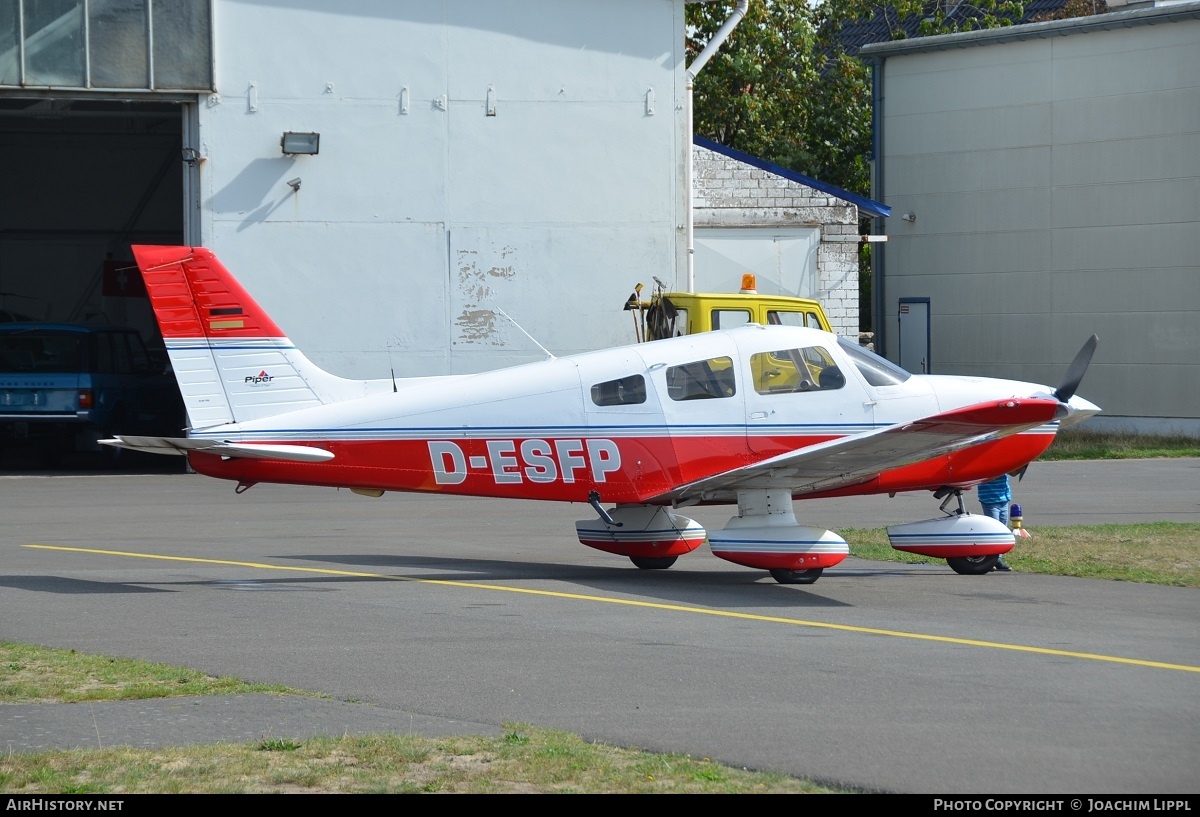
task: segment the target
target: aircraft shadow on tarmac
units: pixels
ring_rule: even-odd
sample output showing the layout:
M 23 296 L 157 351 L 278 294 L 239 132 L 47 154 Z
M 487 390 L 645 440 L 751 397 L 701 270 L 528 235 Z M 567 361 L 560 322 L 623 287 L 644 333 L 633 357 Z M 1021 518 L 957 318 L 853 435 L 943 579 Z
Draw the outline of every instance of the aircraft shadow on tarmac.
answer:
M 727 603 L 784 608 L 848 606 L 843 602 L 832 600 L 812 586 L 776 584 L 764 570 L 689 570 L 684 563 L 667 570 L 641 570 L 621 565 L 607 566 L 558 564 L 466 558 L 407 556 L 383 556 L 376 554 L 305 554 L 285 557 L 304 562 L 326 562 L 340 570 L 419 571 L 386 578 L 328 576 L 267 580 L 282 583 L 323 583 L 331 581 L 393 581 L 402 580 L 486 583 L 525 581 L 553 581 L 591 588 L 598 593 L 652 596 L 663 602 L 711 606 L 723 600 L 713 598 L 713 590 L 728 591 Z M 841 569 L 827 570 L 821 580 L 845 578 L 858 580 L 864 577 L 916 579 L 920 577 L 950 581 L 977 578 L 957 576 L 932 565 L 866 562 L 867 568 L 854 561 Z
M 27 575 L 23 576 L 0 576 L 0 587 L 4 587 L 35 592 L 65 595 L 162 593 L 170 591 L 157 587 L 147 587 L 140 583 L 114 582 L 107 582 L 75 579 L 49 575 Z

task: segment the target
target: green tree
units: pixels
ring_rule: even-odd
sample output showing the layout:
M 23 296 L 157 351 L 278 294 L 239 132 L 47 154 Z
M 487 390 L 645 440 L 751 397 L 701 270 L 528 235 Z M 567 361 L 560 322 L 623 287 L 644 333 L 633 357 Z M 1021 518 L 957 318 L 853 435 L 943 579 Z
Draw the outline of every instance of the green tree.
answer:
M 759 0 L 750 4 L 743 19 L 696 79 L 693 96 L 694 132 L 727 146 L 791 168 L 807 142 L 805 134 L 814 111 L 812 90 L 819 82 L 815 32 L 811 12 L 803 0 Z M 728 18 L 735 3 L 695 3 L 687 6 L 689 64 L 694 60 Z
M 856 54 L 856 45 L 847 46 L 847 32 L 866 21 L 874 21 L 871 30 L 874 38 L 895 39 L 1001 27 L 1023 19 L 1025 5 L 1019 0 L 820 0 L 752 0 L 739 24 L 696 78 L 693 99 L 694 130 L 701 136 L 862 195 L 871 194 L 868 161 L 871 151 L 871 70 Z M 736 0 L 687 5 L 689 64 L 698 55 L 732 13 Z M 1105 0 L 1068 0 L 1062 10 L 1037 20 L 1106 12 Z

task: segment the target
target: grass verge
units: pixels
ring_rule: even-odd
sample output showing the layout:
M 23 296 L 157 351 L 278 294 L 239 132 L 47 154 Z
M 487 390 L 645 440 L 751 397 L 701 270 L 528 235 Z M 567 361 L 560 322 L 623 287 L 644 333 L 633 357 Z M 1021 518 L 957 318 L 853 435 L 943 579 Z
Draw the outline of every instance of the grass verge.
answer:
M 1067 429 L 1057 434 L 1050 447 L 1039 459 L 1044 461 L 1062 460 L 1114 459 L 1180 457 L 1200 457 L 1200 438 L 1184 436 L 1157 436 L 1126 433 L 1097 432 L 1080 429 Z
M 124 746 L 99 749 L 7 753 L 0 757 L 0 792 L 11 795 L 64 795 L 316 793 L 655 793 L 719 794 L 852 793 L 779 774 L 754 772 L 680 754 L 661 754 L 592 743 L 570 733 L 514 723 L 505 725 L 503 735 L 436 738 L 389 734 L 304 739 L 265 738 L 255 743 L 145 749 Z M 87 701 L 247 692 L 306 694 L 286 687 L 250 684 L 171 666 L 0 642 L 0 704 L 63 701 L 85 706 Z

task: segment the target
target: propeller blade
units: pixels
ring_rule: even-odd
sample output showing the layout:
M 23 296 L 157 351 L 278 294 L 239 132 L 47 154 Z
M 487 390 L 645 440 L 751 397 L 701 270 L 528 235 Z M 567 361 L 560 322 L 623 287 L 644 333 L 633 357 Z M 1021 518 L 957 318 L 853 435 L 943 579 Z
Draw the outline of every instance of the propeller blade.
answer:
M 1074 395 L 1089 365 L 1098 342 L 1097 334 L 1092 334 L 1083 346 L 1071 364 L 1063 381 L 1054 392 L 1055 399 L 1065 403 Z

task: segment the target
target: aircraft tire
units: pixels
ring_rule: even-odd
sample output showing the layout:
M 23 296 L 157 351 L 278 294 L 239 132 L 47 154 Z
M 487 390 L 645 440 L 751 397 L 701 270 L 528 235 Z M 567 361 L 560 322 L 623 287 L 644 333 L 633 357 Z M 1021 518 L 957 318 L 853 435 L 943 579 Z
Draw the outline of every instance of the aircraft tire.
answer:
M 649 570 L 667 569 L 675 563 L 678 557 L 676 556 L 668 557 L 630 557 L 633 564 L 640 569 Z
M 817 568 L 805 570 L 796 570 L 780 568 L 770 569 L 770 574 L 778 583 L 785 584 L 813 584 L 821 575 L 824 568 Z
M 981 575 L 992 571 L 999 558 L 998 554 L 984 556 L 956 557 L 947 558 L 948 565 L 957 573 L 965 575 Z

